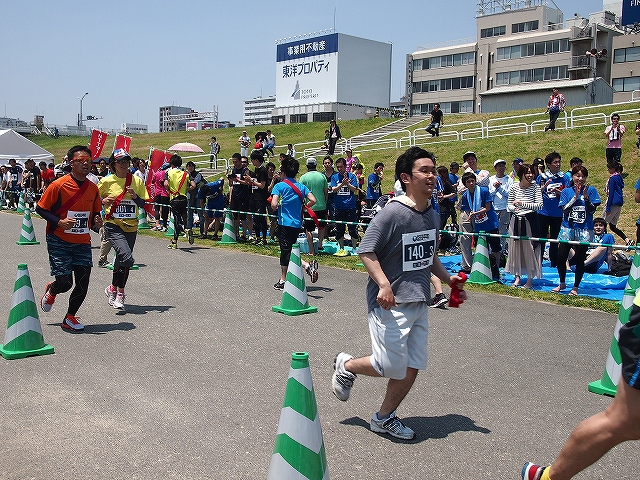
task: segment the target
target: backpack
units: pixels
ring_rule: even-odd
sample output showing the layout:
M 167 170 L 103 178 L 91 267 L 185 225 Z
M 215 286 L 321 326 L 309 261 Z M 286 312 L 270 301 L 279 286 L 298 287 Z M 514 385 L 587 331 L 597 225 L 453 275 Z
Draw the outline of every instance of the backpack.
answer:
M 609 270 L 605 274 L 611 275 L 619 277 L 628 276 L 633 262 L 631 258 L 627 258 L 624 254 L 619 252 L 612 253 L 612 261 L 610 266 L 609 264 Z

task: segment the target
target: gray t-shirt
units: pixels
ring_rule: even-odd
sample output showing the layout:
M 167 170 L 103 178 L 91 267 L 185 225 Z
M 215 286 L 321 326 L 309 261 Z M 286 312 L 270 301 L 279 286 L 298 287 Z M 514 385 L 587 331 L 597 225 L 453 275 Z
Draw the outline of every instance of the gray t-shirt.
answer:
M 390 201 L 372 220 L 358 249 L 358 253 L 375 253 L 385 274 L 390 282 L 397 304 L 430 301 L 430 285 L 431 267 L 437 248 L 438 229 L 440 218 L 430 205 L 424 212 L 420 212 L 398 201 Z M 368 312 L 379 306 L 376 299 L 380 287 L 369 277 L 366 291 Z

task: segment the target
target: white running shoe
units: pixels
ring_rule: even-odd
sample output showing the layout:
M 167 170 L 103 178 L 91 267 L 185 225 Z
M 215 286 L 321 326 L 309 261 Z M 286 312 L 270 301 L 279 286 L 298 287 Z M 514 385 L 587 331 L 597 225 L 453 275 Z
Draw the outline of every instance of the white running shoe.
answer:
M 124 309 L 124 306 L 125 296 L 124 292 L 117 292 L 115 296 L 115 298 L 112 305 L 114 309 L 120 309 L 120 310 Z

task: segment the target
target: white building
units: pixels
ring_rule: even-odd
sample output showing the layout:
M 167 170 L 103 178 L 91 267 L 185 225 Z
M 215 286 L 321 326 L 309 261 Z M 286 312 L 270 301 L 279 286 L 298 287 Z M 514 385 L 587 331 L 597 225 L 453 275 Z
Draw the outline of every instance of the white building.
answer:
M 245 100 L 244 105 L 244 109 L 243 122 L 245 126 L 271 124 L 272 120 L 273 111 L 276 106 L 276 96 L 264 97 L 266 98 L 259 97 L 249 100 Z
M 121 125 L 121 133 L 128 134 L 144 134 L 148 133 L 148 125 L 143 124 L 123 123 Z
M 390 101 L 392 44 L 331 32 L 320 34 L 310 34 L 277 41 L 276 76 L 276 104 L 273 114 L 272 123 L 302 123 L 312 121 L 327 122 L 332 119 L 355 119 L 373 116 L 377 108 L 389 108 Z

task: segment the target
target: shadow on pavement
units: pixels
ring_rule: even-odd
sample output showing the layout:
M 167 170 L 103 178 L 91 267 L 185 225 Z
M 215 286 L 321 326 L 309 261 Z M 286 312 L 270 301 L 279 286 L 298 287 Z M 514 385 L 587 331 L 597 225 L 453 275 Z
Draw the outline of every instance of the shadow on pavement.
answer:
M 486 434 L 492 431 L 483 427 L 477 426 L 473 420 L 463 415 L 455 414 L 447 414 L 447 415 L 436 417 L 402 417 L 401 420 L 416 432 L 416 438 L 413 440 L 403 440 L 384 434 L 379 434 L 389 438 L 390 441 L 397 443 L 418 443 L 425 440 L 439 438 L 445 438 L 450 434 L 462 431 L 475 431 Z M 369 421 L 358 417 L 351 417 L 340 422 L 341 424 L 357 426 L 369 429 Z

